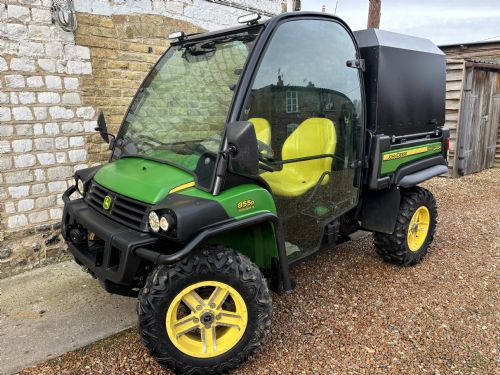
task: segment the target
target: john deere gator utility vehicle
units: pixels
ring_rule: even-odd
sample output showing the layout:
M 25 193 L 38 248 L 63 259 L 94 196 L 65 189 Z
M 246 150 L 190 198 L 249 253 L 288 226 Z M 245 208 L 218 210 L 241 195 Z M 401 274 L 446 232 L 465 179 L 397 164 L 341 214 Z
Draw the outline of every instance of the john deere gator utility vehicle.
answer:
M 61 231 L 75 259 L 101 281 L 104 288 L 111 293 L 137 295 L 140 338 L 161 365 L 185 373 L 221 373 L 239 365 L 262 344 L 271 320 L 271 290 L 280 293 L 293 291 L 295 284 L 288 267 L 323 248 L 348 240 L 350 235 L 358 230 L 373 231 L 375 249 L 384 260 L 402 266 L 413 266 L 425 257 L 434 236 L 437 212 L 433 195 L 417 184 L 447 171 L 448 130 L 444 126 L 445 56 L 430 41 L 380 30 L 365 30 L 353 33 L 342 20 L 326 13 L 285 13 L 260 23 L 256 14 L 243 17 L 241 26 L 219 31 L 193 35 L 173 34 L 171 46 L 155 65 L 139 89 L 128 110 L 116 138 L 107 132 L 103 116 L 98 119 L 100 134 L 110 144 L 111 156 L 107 164 L 77 171 L 74 184 L 64 195 L 65 208 Z

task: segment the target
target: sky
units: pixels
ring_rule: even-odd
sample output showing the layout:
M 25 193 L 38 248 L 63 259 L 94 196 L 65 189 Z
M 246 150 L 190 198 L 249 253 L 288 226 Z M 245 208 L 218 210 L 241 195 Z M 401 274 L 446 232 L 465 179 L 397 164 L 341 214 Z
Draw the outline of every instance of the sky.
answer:
M 500 0 L 382 0 L 380 28 L 392 31 L 431 39 L 437 45 L 455 44 L 489 40 L 500 40 Z M 369 0 L 338 0 L 336 15 L 346 21 L 353 30 L 365 29 L 367 21 Z M 336 0 L 302 0 L 302 10 L 320 11 L 324 4 L 328 13 L 335 13 Z

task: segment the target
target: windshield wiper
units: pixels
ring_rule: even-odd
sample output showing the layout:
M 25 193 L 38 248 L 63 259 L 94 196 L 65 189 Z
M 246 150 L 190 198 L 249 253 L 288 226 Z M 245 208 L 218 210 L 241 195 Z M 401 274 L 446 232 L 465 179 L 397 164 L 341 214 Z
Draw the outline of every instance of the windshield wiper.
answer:
M 204 141 L 204 139 L 198 139 L 196 140 L 188 140 L 175 142 L 169 143 L 164 143 L 164 145 L 180 145 L 190 143 L 199 143 Z
M 254 40 L 256 36 L 247 34 L 240 34 L 236 35 L 233 35 L 221 37 L 212 40 L 189 43 L 184 44 L 181 48 L 186 48 L 183 54 L 183 58 L 189 61 L 189 57 L 194 56 L 198 56 L 207 54 L 212 53 L 216 51 L 216 44 L 225 43 L 235 41 L 241 41 L 246 43 L 250 42 Z
M 208 42 L 201 44 L 195 44 L 191 46 L 187 46 L 185 52 L 190 54 L 191 55 L 195 56 L 202 55 L 208 53 L 214 52 L 216 48 L 215 47 L 215 41 L 210 41 L 212 42 Z

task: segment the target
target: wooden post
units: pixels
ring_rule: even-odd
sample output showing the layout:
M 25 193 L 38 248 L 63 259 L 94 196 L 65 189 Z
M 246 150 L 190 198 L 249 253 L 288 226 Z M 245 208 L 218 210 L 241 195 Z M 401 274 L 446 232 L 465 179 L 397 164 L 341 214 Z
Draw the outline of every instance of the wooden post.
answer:
M 369 10 L 367 27 L 370 28 L 376 28 L 378 29 L 380 25 L 381 9 L 381 0 L 369 0 Z

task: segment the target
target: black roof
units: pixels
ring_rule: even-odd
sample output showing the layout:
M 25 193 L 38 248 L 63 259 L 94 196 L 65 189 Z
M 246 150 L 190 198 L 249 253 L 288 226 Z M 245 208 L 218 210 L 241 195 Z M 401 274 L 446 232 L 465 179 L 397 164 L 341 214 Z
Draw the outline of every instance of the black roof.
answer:
M 423 38 L 377 29 L 366 29 L 353 32 L 360 48 L 382 46 L 428 53 L 442 55 L 443 53 L 431 40 Z

